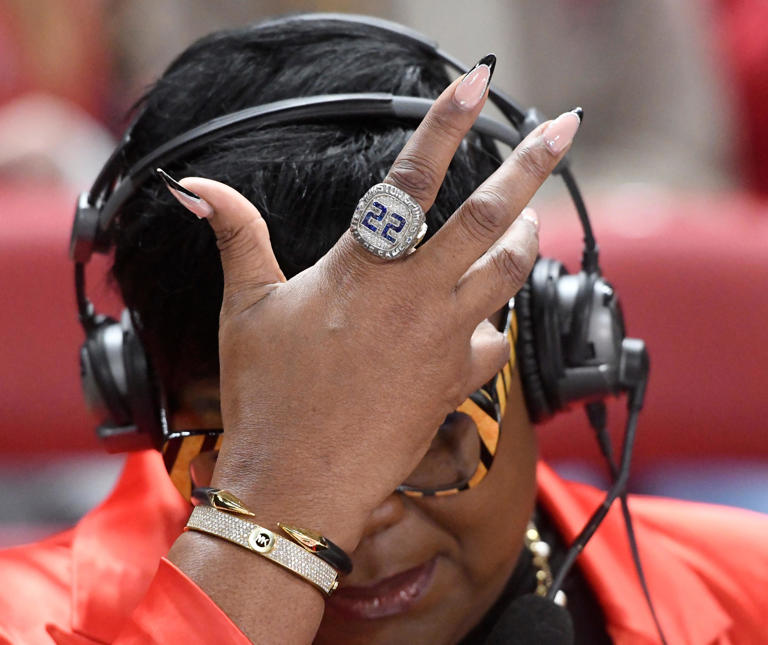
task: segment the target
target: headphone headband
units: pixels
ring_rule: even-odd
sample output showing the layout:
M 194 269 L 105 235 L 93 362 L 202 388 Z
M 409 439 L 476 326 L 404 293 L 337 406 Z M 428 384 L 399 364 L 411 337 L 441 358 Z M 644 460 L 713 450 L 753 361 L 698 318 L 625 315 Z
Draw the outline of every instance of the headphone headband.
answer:
M 126 137 L 112 156 L 88 193 L 83 193 L 79 199 L 70 250 L 71 258 L 79 262 L 87 262 L 92 252 L 107 252 L 109 245 L 106 235 L 110 222 L 122 206 L 153 173 L 155 167 L 168 165 L 224 134 L 232 134 L 245 130 L 317 121 L 332 121 L 364 118 L 382 120 L 390 119 L 415 126 L 423 119 L 433 103 L 432 99 L 377 93 L 321 95 L 289 99 L 243 109 L 206 122 L 171 139 L 143 157 L 126 171 L 121 172 L 123 157 L 121 151 L 131 138 Z M 491 137 L 512 147 L 519 143 L 521 136 L 516 129 L 481 114 L 473 128 L 476 133 Z
M 81 195 L 77 207 L 70 246 L 70 257 L 77 262 L 88 262 L 93 252 L 106 253 L 109 247 L 106 235 L 110 222 L 120 208 L 150 175 L 152 169 L 161 162 L 166 165 L 192 150 L 227 132 L 236 132 L 242 129 L 306 122 L 314 119 L 391 118 L 409 123 L 419 122 L 424 116 L 433 101 L 424 98 L 371 93 L 301 97 L 249 108 L 214 119 L 170 140 L 129 168 L 125 168 L 125 148 L 130 142 L 134 121 L 88 191 Z M 254 31 L 263 31 L 296 23 L 316 23 L 328 32 L 329 25 L 337 25 L 340 34 L 349 34 L 351 27 L 386 35 L 408 45 L 418 47 L 452 69 L 463 73 L 470 69 L 464 63 L 439 48 L 436 42 L 413 30 L 388 20 L 355 14 L 313 13 L 278 18 L 264 22 L 254 27 Z M 473 129 L 513 146 L 545 119 L 535 108 L 524 110 L 510 97 L 491 86 L 489 90 L 489 98 L 514 127 L 481 116 Z M 567 159 L 563 159 L 557 171 L 565 175 L 568 171 Z M 579 209 L 579 215 L 585 228 L 589 226 L 587 215 Z
M 326 31 L 329 24 L 337 23 L 341 33 L 349 34 L 350 26 L 360 27 L 364 30 L 384 33 L 406 45 L 417 46 L 425 52 L 438 58 L 447 66 L 460 73 L 465 73 L 470 69 L 465 63 L 439 47 L 438 43 L 419 32 L 398 23 L 381 18 L 357 14 L 331 13 L 309 13 L 280 17 L 261 23 L 254 28 L 260 30 L 283 26 L 288 26 L 292 23 L 322 23 Z M 514 101 L 510 96 L 491 85 L 489 89 L 489 98 L 499 109 L 505 117 L 517 126 L 521 125 L 528 116 L 528 112 Z

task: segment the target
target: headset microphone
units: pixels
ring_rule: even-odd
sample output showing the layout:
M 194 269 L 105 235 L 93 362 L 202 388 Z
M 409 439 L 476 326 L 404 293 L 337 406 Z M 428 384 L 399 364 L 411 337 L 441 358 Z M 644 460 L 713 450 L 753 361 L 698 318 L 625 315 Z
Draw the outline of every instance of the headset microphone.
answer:
M 526 594 L 514 600 L 502 615 L 487 639 L 486 645 L 573 645 L 575 636 L 572 620 L 567 610 L 548 599 L 534 594 Z

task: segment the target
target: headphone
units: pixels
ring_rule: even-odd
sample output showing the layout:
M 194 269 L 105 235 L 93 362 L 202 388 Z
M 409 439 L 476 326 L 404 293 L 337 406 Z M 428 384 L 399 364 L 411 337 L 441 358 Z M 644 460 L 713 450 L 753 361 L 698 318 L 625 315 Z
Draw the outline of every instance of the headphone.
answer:
M 429 99 L 372 93 L 300 97 L 245 109 L 211 120 L 166 142 L 126 169 L 123 156 L 130 139 L 130 127 L 89 191 L 81 194 L 77 203 L 69 252 L 75 263 L 75 279 L 79 318 L 87 337 L 80 351 L 83 389 L 89 405 L 102 413 L 104 421 L 96 431 L 109 453 L 160 447 L 169 431 L 164 396 L 137 333 L 137 313 L 125 309 L 119 321 L 96 313 L 85 292 L 85 265 L 93 254 L 110 251 L 109 225 L 121 207 L 153 173 L 155 167 L 168 164 L 226 134 L 263 127 L 310 122 L 351 119 L 393 120 L 414 127 L 425 115 L 432 103 Z M 517 345 L 523 391 L 529 415 L 534 422 L 542 422 L 575 402 L 600 400 L 636 387 L 645 375 L 636 368 L 641 362 L 639 342 L 625 338 L 623 315 L 614 290 L 599 272 L 597 247 L 585 207 L 566 157 L 554 172 L 564 179 L 584 226 L 584 250 L 581 270 L 572 276 L 558 260 L 539 257 L 529 279 L 514 301 L 519 331 Z M 466 71 L 466 67 L 418 33 L 391 22 L 368 17 L 339 14 L 308 14 L 265 22 L 256 30 L 295 22 L 315 21 L 350 29 L 378 32 L 420 47 L 457 71 Z M 481 114 L 472 130 L 513 148 L 544 119 L 535 108 L 523 111 L 513 100 L 491 86 L 490 99 L 511 123 L 505 125 Z
M 144 182 L 153 177 L 156 166 L 166 166 L 225 134 L 271 126 L 356 119 L 389 120 L 416 128 L 433 103 L 428 99 L 377 93 L 356 93 L 295 98 L 249 108 L 218 117 L 171 139 L 127 168 L 125 150 L 131 139 L 131 126 L 87 192 L 78 198 L 70 245 L 70 256 L 75 266 L 75 287 L 79 316 L 86 338 L 80 350 L 82 384 L 88 403 L 105 417 L 96 432 L 109 452 L 161 448 L 169 432 L 164 395 L 136 331 L 140 326 L 137 313 L 125 308 L 119 320 L 97 313 L 85 293 L 85 267 L 93 253 L 108 253 L 110 246 L 109 225 L 120 209 Z M 578 402 L 585 403 L 595 430 L 605 418 L 604 398 L 628 392 L 629 414 L 620 464 L 615 464 L 609 447 L 603 451 L 614 473 L 614 485 L 573 546 L 551 589 L 552 597 L 580 551 L 618 496 L 626 503 L 624 495 L 636 425 L 648 376 L 648 358 L 643 341 L 626 337 L 623 315 L 615 290 L 600 272 L 597 246 L 586 209 L 566 156 L 555 170 L 568 189 L 583 227 L 584 243 L 580 272 L 570 275 L 562 263 L 553 259 L 539 257 L 526 283 L 514 299 L 518 328 L 517 355 L 525 401 L 530 418 L 539 423 Z M 311 21 L 323 30 L 339 29 L 338 34 L 364 35 L 372 33 L 416 47 L 461 73 L 469 69 L 420 33 L 382 19 L 344 14 L 309 14 L 281 18 L 263 23 L 256 30 Z M 535 108 L 525 110 L 492 85 L 488 96 L 509 123 L 502 123 L 481 114 L 471 130 L 513 147 L 545 119 Z M 630 541 L 634 539 L 628 519 Z

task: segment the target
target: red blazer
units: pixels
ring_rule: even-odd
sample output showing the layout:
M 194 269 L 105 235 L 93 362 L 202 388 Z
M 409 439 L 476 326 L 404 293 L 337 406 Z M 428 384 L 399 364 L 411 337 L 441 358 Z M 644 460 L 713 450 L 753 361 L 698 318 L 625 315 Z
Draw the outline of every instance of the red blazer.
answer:
M 0 643 L 79 645 L 97 643 L 156 643 L 160 644 L 249 643 L 245 636 L 200 589 L 163 557 L 185 523 L 191 508 L 170 484 L 158 453 L 145 452 L 129 456 L 124 473 L 111 496 L 70 530 L 38 543 L 0 551 Z M 755 645 L 768 642 L 768 516 L 729 508 L 661 499 L 634 497 L 631 502 L 644 568 L 659 617 L 671 645 Z M 580 557 L 579 564 L 605 612 L 608 633 L 618 645 L 657 644 L 658 638 L 634 570 L 619 509 L 614 508 Z M 601 500 L 602 493 L 591 487 L 563 481 L 544 464 L 539 464 L 539 500 L 566 539 L 572 539 Z

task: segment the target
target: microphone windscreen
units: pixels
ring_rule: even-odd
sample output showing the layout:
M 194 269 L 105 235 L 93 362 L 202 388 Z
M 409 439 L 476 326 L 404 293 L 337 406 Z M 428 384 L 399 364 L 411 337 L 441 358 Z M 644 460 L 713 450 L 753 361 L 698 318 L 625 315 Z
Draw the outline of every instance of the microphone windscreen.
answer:
M 575 636 L 572 620 L 566 609 L 541 596 L 527 593 L 513 601 L 503 614 L 491 632 L 485 645 L 573 645 Z

